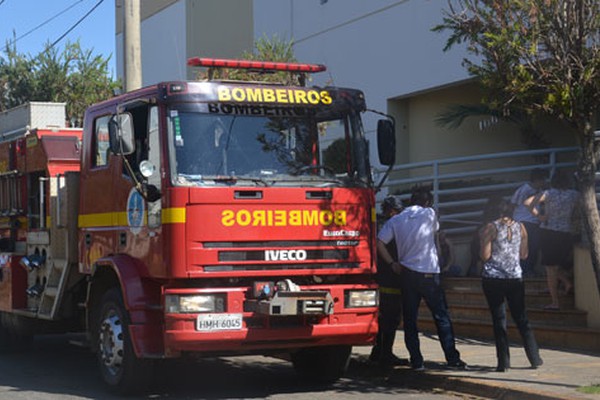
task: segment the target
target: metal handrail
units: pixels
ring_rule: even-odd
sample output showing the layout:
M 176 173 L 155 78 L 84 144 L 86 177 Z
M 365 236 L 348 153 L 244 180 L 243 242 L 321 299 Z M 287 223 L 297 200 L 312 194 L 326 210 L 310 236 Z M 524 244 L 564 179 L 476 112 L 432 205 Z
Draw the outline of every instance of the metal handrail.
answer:
M 410 188 L 416 185 L 421 186 L 425 185 L 431 187 L 434 198 L 434 207 L 439 213 L 442 226 L 448 234 L 463 234 L 473 232 L 480 223 L 482 212 L 488 198 L 493 194 L 508 196 L 519 186 L 528 180 L 529 172 L 536 168 L 546 169 L 550 175 L 558 169 L 573 168 L 577 165 L 575 160 L 560 161 L 558 156 L 568 156 L 574 159 L 579 150 L 578 146 L 544 149 L 504 152 L 442 159 L 395 165 L 382 192 L 396 195 L 401 201 L 410 198 Z M 468 164 L 478 162 L 476 170 Z M 489 178 L 489 182 L 482 182 L 481 178 Z M 444 172 L 447 167 L 452 167 L 452 171 Z M 407 177 L 397 177 L 398 174 L 407 174 Z M 383 170 L 375 170 L 375 174 L 381 174 Z M 540 157 L 544 158 L 543 162 L 538 162 Z

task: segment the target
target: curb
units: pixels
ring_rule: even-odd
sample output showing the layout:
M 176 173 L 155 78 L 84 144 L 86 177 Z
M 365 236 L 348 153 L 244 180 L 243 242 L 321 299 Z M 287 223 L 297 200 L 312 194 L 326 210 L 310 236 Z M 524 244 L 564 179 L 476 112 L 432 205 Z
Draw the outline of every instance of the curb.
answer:
M 567 395 L 526 388 L 516 388 L 501 384 L 479 380 L 480 379 L 457 377 L 433 373 L 408 371 L 410 372 L 406 374 L 395 374 L 389 377 L 389 382 L 391 383 L 422 390 L 439 390 L 476 396 L 486 398 L 508 400 L 520 400 L 526 398 L 529 400 L 573 400 L 575 395 Z

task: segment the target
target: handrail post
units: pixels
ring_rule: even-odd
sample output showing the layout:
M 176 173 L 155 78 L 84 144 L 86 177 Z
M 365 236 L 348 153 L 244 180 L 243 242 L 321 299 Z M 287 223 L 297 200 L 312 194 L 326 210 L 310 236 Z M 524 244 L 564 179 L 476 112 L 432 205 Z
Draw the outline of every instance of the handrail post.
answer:
M 46 198 L 45 182 L 50 179 L 45 177 L 39 177 L 39 209 L 40 207 L 39 214 L 39 225 L 41 229 L 46 229 L 46 220 L 45 222 L 46 214 L 46 209 L 45 211 L 46 203 Z
M 56 198 L 56 227 L 59 228 L 63 228 L 62 224 L 61 215 L 61 185 L 63 174 L 58 173 L 56 176 L 57 193 Z
M 438 210 L 439 206 L 439 161 L 435 160 L 432 165 L 433 169 L 433 202 L 433 206 L 435 210 Z
M 550 163 L 551 167 L 550 176 L 554 176 L 556 168 L 556 157 L 557 159 L 556 151 L 552 150 L 549 155 L 550 157 Z

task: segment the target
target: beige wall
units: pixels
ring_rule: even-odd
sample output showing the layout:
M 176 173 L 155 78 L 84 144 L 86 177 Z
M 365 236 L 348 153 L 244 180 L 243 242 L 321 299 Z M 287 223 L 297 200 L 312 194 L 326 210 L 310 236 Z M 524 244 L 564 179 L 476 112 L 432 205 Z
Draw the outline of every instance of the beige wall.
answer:
M 244 51 L 251 51 L 254 44 L 252 0 L 187 0 L 186 9 L 187 38 L 186 51 L 189 57 L 239 58 Z M 188 78 L 193 80 L 196 71 L 188 67 Z
M 140 11 L 140 17 L 142 21 L 146 19 L 159 12 L 165 8 L 181 0 L 141 0 L 140 3 L 141 8 Z M 115 0 L 115 20 L 116 34 L 122 33 L 123 29 L 123 0 Z
M 254 43 L 253 0 L 141 0 L 142 64 L 142 80 L 144 85 L 154 84 L 160 81 L 194 79 L 196 78 L 197 69 L 187 67 L 186 61 L 191 57 L 238 58 L 245 51 L 251 51 Z M 115 0 L 116 8 L 115 16 L 116 20 L 117 73 L 120 78 L 124 73 L 122 64 L 123 8 L 123 0 Z
M 398 147 L 397 164 L 491 153 L 521 150 L 525 149 L 517 125 L 505 122 L 499 122 L 483 130 L 479 126 L 481 121 L 489 119 L 485 117 L 471 117 L 466 119 L 458 129 L 450 129 L 438 126 L 435 121 L 436 117 L 450 105 L 467 104 L 476 104 L 480 102 L 481 94 L 476 83 L 470 82 L 411 96 L 407 98 L 388 100 L 389 111 L 396 118 Z M 559 123 L 551 123 L 547 121 L 539 121 L 539 125 L 543 131 L 551 147 L 571 146 L 575 144 L 575 136 Z
M 593 268 L 591 264 L 590 250 L 586 247 L 582 246 L 576 246 L 574 262 L 575 308 L 582 310 L 587 311 L 588 326 L 592 328 L 600 328 L 600 295 L 597 288 L 596 279 Z

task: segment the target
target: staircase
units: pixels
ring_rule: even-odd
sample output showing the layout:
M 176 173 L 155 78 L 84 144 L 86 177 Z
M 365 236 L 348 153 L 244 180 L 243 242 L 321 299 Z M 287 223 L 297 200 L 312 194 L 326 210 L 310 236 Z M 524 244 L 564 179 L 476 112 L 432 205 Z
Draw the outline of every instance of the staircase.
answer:
M 574 308 L 574 299 L 573 294 L 560 296 L 559 302 L 561 306 L 561 310 L 544 310 L 543 306 L 550 303 L 550 296 L 545 291 L 547 287 L 545 278 L 525 280 L 526 301 L 528 317 L 540 347 L 548 347 L 588 351 L 600 352 L 600 329 L 587 328 L 587 313 Z M 490 313 L 481 286 L 481 278 L 459 277 L 445 277 L 443 282 L 454 328 L 455 334 L 463 337 L 493 340 L 493 333 Z M 419 326 L 421 331 L 435 333 L 436 329 L 430 313 L 423 301 L 419 314 Z M 520 343 L 521 339 L 507 306 L 507 311 L 509 334 L 509 340 Z

